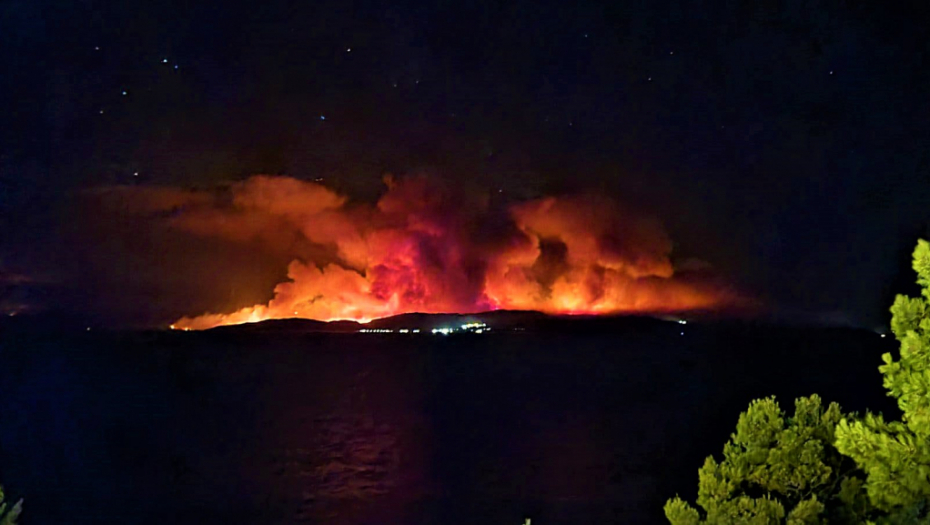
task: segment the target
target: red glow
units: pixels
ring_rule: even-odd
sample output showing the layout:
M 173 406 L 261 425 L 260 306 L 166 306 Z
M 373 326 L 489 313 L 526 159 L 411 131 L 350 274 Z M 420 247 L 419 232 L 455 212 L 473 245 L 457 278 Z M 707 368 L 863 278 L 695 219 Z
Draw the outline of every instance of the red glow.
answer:
M 522 202 L 497 211 L 486 198 L 471 198 L 432 184 L 425 178 L 386 179 L 387 190 L 374 207 L 354 204 L 324 186 L 284 177 L 255 176 L 231 188 L 231 199 L 205 199 L 199 195 L 184 197 L 190 204 L 172 219 L 173 226 L 199 235 L 223 237 L 232 240 L 280 237 L 281 227 L 291 228 L 308 241 L 327 250 L 328 256 L 319 260 L 293 260 L 288 267 L 288 280 L 277 285 L 271 302 L 242 308 L 230 313 L 208 313 L 175 321 L 173 328 L 199 329 L 279 318 L 348 319 L 363 321 L 409 312 L 438 313 L 471 313 L 499 309 L 521 309 L 563 314 L 596 314 L 677 311 L 718 307 L 728 299 L 719 291 L 677 278 L 670 257 L 672 244 L 659 222 L 631 215 L 612 202 L 600 197 L 552 197 Z

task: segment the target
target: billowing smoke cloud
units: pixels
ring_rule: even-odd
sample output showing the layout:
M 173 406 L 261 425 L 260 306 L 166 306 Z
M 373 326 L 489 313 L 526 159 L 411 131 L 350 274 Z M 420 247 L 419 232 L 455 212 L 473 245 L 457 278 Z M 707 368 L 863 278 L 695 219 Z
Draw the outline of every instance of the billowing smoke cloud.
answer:
M 295 251 L 284 282 L 277 284 L 271 301 L 230 312 L 207 313 L 177 320 L 173 327 L 195 329 L 275 318 L 345 319 L 366 320 L 407 312 L 452 312 L 469 313 L 498 309 L 528 309 L 554 313 L 606 313 L 678 311 L 719 306 L 726 298 L 713 288 L 677 277 L 671 259 L 672 243 L 658 221 L 630 214 L 609 199 L 593 196 L 551 197 L 494 207 L 488 198 L 463 194 L 423 177 L 385 178 L 386 190 L 375 205 L 358 204 L 322 185 L 284 177 L 255 176 L 221 191 L 186 191 L 170 189 L 125 189 L 108 193 L 114 202 L 131 202 L 136 213 L 148 213 L 185 234 L 237 243 L 256 243 L 285 254 L 295 246 L 311 246 L 315 249 Z

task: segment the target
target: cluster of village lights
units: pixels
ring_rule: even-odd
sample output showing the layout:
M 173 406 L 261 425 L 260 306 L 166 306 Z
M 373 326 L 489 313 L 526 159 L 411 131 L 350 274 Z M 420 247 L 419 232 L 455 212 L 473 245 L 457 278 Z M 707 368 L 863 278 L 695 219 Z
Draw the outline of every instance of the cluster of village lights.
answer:
M 455 333 L 468 333 L 481 334 L 490 332 L 491 328 L 483 322 L 472 322 L 455 327 L 447 327 L 433 328 L 429 333 L 436 335 L 449 335 Z M 422 331 L 419 329 L 410 329 L 406 328 L 396 329 L 370 329 L 365 328 L 358 330 L 358 333 L 398 333 L 405 334 L 410 333 L 417 334 Z

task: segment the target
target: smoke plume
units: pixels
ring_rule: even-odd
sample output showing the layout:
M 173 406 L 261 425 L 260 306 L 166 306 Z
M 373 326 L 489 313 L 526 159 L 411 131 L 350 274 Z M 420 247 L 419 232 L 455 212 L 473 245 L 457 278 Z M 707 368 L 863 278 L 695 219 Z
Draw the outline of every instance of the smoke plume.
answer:
M 110 190 L 113 203 L 132 201 L 134 212 L 148 214 L 185 234 L 237 243 L 253 243 L 284 254 L 294 250 L 285 281 L 276 285 L 272 300 L 230 312 L 205 313 L 181 318 L 172 327 L 197 329 L 277 318 L 340 319 L 367 320 L 408 312 L 438 313 L 445 312 L 471 313 L 497 309 L 537 310 L 550 313 L 589 314 L 678 311 L 716 307 L 726 298 L 712 287 L 676 275 L 671 259 L 672 243 L 659 222 L 632 214 L 607 198 L 595 196 L 550 197 L 502 205 L 485 196 L 468 195 L 424 177 L 385 178 L 386 190 L 374 205 L 354 202 L 323 185 L 285 177 L 255 176 L 220 191 L 186 191 L 167 188 Z M 297 253 L 296 246 L 312 246 Z

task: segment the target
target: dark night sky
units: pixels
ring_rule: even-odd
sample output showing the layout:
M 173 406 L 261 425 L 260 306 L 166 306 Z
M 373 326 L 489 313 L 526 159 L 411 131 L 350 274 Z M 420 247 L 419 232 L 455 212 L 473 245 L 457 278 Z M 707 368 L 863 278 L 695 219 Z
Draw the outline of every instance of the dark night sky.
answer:
M 261 173 L 323 180 L 341 191 L 367 199 L 381 191 L 381 175 L 426 170 L 437 176 L 522 197 L 578 190 L 603 191 L 660 216 L 676 243 L 676 252 L 708 260 L 726 279 L 784 311 L 804 311 L 816 319 L 847 320 L 872 326 L 884 322 L 891 295 L 909 282 L 908 252 L 929 223 L 930 41 L 926 36 L 929 9 L 902 2 L 662 2 L 282 2 L 204 2 L 4 0 L 0 6 L 0 232 L 0 267 L 10 299 L 59 303 L 68 309 L 85 300 L 89 310 L 105 312 L 109 304 L 88 274 L 74 236 L 89 212 L 74 213 L 81 191 L 117 184 L 211 186 Z M 115 272 L 132 261 L 111 260 Z M 33 282 L 12 285 L 18 274 Z

